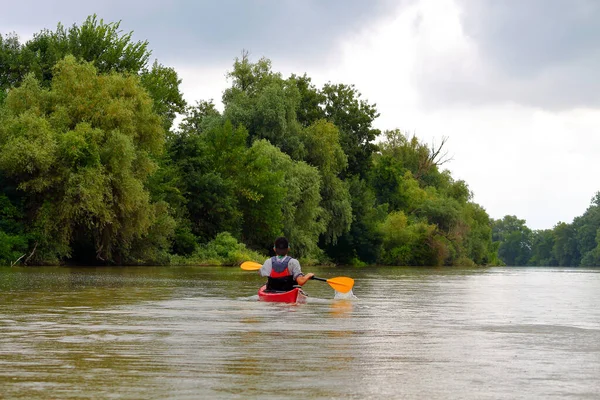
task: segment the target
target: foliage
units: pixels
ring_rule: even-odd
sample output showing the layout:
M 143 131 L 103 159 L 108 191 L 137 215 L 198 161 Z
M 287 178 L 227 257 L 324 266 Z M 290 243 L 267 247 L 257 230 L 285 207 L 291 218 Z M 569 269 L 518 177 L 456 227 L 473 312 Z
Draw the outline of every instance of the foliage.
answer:
M 7 35 L 4 40 L 0 40 L 0 78 L 0 92 L 19 85 L 29 73 L 33 74 L 43 87 L 49 87 L 53 79 L 55 65 L 67 55 L 73 55 L 77 60 L 91 62 L 100 74 L 115 72 L 140 75 L 142 84 L 153 98 L 155 111 L 163 120 L 164 129 L 169 129 L 177 112 L 182 112 L 186 104 L 179 90 L 180 81 L 174 69 L 162 66 L 156 60 L 149 70 L 147 66 L 151 54 L 147 41 L 132 41 L 132 32 L 123 34 L 120 28 L 120 22 L 105 23 L 102 19 L 98 20 L 95 14 L 87 18 L 81 26 L 75 24 L 67 29 L 60 23 L 54 32 L 45 28 L 24 45 L 20 44 L 17 35 Z
M 283 172 L 283 181 L 278 185 L 286 191 L 281 204 L 283 225 L 282 232 L 290 241 L 293 245 L 295 257 L 315 257 L 320 255 L 320 251 L 317 245 L 319 237 L 325 231 L 327 222 L 326 217 L 326 212 L 321 206 L 321 192 L 322 182 L 318 169 L 303 162 L 295 162 L 287 155 L 263 141 L 255 143 L 254 147 L 260 145 L 264 146 L 264 150 L 270 154 L 272 170 Z M 268 243 L 273 241 L 273 235 Z
M 247 133 L 243 128 L 233 129 L 231 123 L 213 127 L 208 133 L 196 132 L 191 125 L 180 134 L 172 136 L 168 143 L 168 152 L 173 165 L 174 175 L 180 178 L 173 182 L 177 193 L 181 193 L 182 199 L 181 203 L 186 211 L 181 213 L 189 222 L 190 232 L 195 235 L 200 243 L 205 243 L 211 240 L 219 233 L 225 231 L 231 232 L 235 237 L 240 237 L 242 213 L 239 209 L 239 198 L 236 187 L 237 173 L 243 169 L 246 148 L 245 144 Z
M 380 143 L 374 143 L 380 132 L 372 126 L 379 112 L 353 85 L 328 83 L 318 89 L 306 74 L 283 78 L 265 57 L 253 63 L 244 51 L 227 75 L 232 85 L 223 92 L 223 113 L 209 100 L 187 106 L 179 89 L 181 82 L 175 70 L 155 62 L 149 66 L 150 52 L 146 41 L 132 41 L 132 33 L 122 34 L 119 23 L 106 23 L 92 15 L 82 25 L 43 31 L 23 45 L 15 34 L 0 38 L 0 262 L 13 262 L 24 254 L 27 263 L 58 263 L 67 261 L 91 264 L 102 262 L 132 263 L 236 264 L 244 260 L 263 258 L 258 252 L 269 250 L 276 235 L 287 235 L 295 256 L 304 260 L 363 265 L 378 263 L 400 265 L 482 265 L 499 263 L 498 251 L 506 258 L 521 250 L 516 262 L 553 260 L 557 263 L 597 262 L 599 213 L 596 206 L 572 224 L 543 235 L 528 233 L 523 222 L 519 235 L 493 221 L 482 207 L 474 203 L 468 185 L 440 168 L 448 160 L 444 138 L 439 146 L 430 146 L 397 130 L 386 131 Z M 179 113 L 184 113 L 178 130 L 169 131 Z M 529 253 L 517 246 L 526 242 Z M 530 249 L 540 242 L 540 251 Z
M 152 101 L 141 87 L 137 78 L 117 74 L 99 75 L 93 65 L 86 63 L 80 64 L 70 56 L 56 65 L 50 89 L 44 89 L 32 75 L 25 78 L 21 87 L 13 89 L 8 96 L 0 127 L 0 170 L 17 184 L 23 194 L 31 235 L 39 246 L 34 262 L 41 262 L 72 255 L 71 245 L 74 240 L 91 241 L 99 260 L 124 261 L 135 255 L 131 252 L 133 241 L 146 236 L 157 220 L 157 208 L 150 201 L 143 183 L 157 167 L 151 156 L 161 153 L 164 139 L 159 117 L 152 112 Z M 158 235 L 169 236 L 168 222 Z
M 448 256 L 447 252 L 448 247 L 444 245 L 444 238 L 437 234 L 435 225 L 431 225 L 423 222 L 410 223 L 407 216 L 401 211 L 389 213 L 386 219 L 380 226 L 380 231 L 383 239 L 382 250 L 379 261 L 382 265 L 402 265 L 433 266 L 442 265 Z
M 531 256 L 532 240 L 531 236 L 533 232 L 525 225 L 525 221 L 517 218 L 516 216 L 507 216 L 500 220 L 494 221 L 492 232 L 493 240 L 500 242 L 498 253 L 503 262 L 510 266 L 518 266 L 527 265 Z
M 238 265 L 245 261 L 252 260 L 262 260 L 264 256 L 254 251 L 249 250 L 243 243 L 239 243 L 232 235 L 227 232 L 221 232 L 214 239 L 207 243 L 198 247 L 196 251 L 191 255 L 187 257 L 176 256 L 172 256 L 171 261 L 171 265 Z
M 315 122 L 301 132 L 301 139 L 307 151 L 306 162 L 318 168 L 322 181 L 321 190 L 323 217 L 326 229 L 323 235 L 323 243 L 327 244 L 331 243 L 335 244 L 340 236 L 349 230 L 352 219 L 351 199 L 347 184 L 339 178 L 340 173 L 347 167 L 347 157 L 343 151 L 340 142 L 338 129 L 331 123 L 322 119 Z
M 296 119 L 296 112 L 300 99 L 299 91 L 294 80 L 284 80 L 279 73 L 272 72 L 270 60 L 263 58 L 255 63 L 251 63 L 246 52 L 241 59 L 236 58 L 232 71 L 227 74 L 232 82 L 231 88 L 226 89 L 222 99 L 225 106 L 224 117 L 231 120 L 234 126 L 243 125 L 248 129 L 250 142 L 256 140 L 265 139 L 295 159 L 301 159 L 305 153 L 304 147 L 299 137 L 300 125 Z
M 154 112 L 163 118 L 163 127 L 166 131 L 170 129 L 177 114 L 185 111 L 186 103 L 179 89 L 181 82 L 176 72 L 173 68 L 166 67 L 155 61 L 150 70 L 145 69 L 141 72 L 140 79 L 141 83 L 151 96 L 154 102 Z
M 512 223 L 503 226 L 512 226 L 513 233 L 509 235 L 494 235 L 495 243 L 499 245 L 499 256 L 506 264 L 513 265 L 560 266 L 600 266 L 600 191 L 592 199 L 590 206 L 582 215 L 575 218 L 572 223 L 559 222 L 553 229 L 539 230 L 531 232 L 525 225 L 523 221 L 510 216 L 503 219 Z M 523 238 L 523 243 L 530 243 L 520 248 L 515 244 L 519 241 L 519 237 Z M 518 253 L 515 262 L 514 250 Z M 522 232 L 521 237 L 516 231 Z M 530 256 L 527 260 L 528 253 Z
M 380 132 L 372 127 L 372 123 L 379 115 L 374 104 L 370 104 L 365 100 L 360 99 L 361 95 L 353 85 L 337 84 L 326 84 L 321 91 L 325 97 L 324 107 L 326 118 L 337 126 L 341 134 L 341 145 L 348 158 L 348 168 L 347 173 L 351 175 L 358 175 L 364 178 L 371 164 L 371 155 L 377 149 L 373 142 Z
M 305 74 L 302 77 L 292 74 L 290 79 L 294 81 L 298 89 L 300 96 L 300 101 L 296 110 L 297 121 L 303 126 L 306 127 L 311 125 L 317 121 L 326 118 L 325 109 L 321 106 L 325 104 L 326 96 L 312 84 L 312 79 Z
M 379 257 L 382 241 L 379 225 L 386 218 L 388 210 L 387 204 L 378 204 L 372 189 L 366 181 L 357 177 L 353 177 L 348 180 L 349 192 L 354 194 L 351 198 L 351 204 L 353 216 L 352 223 L 349 231 L 341 235 L 335 244 L 331 243 L 326 247 L 327 253 L 335 260 L 344 264 L 360 265 L 365 262 L 371 264 L 376 263 Z

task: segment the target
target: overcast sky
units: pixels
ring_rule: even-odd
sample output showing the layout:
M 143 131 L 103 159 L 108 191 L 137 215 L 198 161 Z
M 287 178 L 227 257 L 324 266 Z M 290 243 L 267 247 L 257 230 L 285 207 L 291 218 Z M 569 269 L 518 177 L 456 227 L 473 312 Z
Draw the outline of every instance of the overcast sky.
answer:
M 586 210 L 594 193 L 600 190 L 600 136 L 597 132 L 600 121 L 600 1 L 592 0 L 277 0 L 164 1 L 150 0 L 100 0 L 90 3 L 72 0 L 45 2 L 23 0 L 2 5 L 0 33 L 16 32 L 24 41 L 43 28 L 54 29 L 59 21 L 68 26 L 82 23 L 87 15 L 95 13 L 106 21 L 121 21 L 123 32 L 133 31 L 136 40 L 148 40 L 153 54 L 162 64 L 174 67 L 183 80 L 182 91 L 189 102 L 213 98 L 219 105 L 222 91 L 229 85 L 224 75 L 245 48 L 254 60 L 264 56 L 272 60 L 274 69 L 286 75 L 307 73 L 318 86 L 326 82 L 351 83 L 382 113 L 375 125 L 382 130 L 399 128 L 429 143 L 448 137 L 447 148 L 454 159 L 446 165 L 456 179 L 465 179 L 474 194 L 474 198 L 494 219 L 510 214 L 526 220 L 531 229 L 550 229 L 559 221 L 569 222 Z

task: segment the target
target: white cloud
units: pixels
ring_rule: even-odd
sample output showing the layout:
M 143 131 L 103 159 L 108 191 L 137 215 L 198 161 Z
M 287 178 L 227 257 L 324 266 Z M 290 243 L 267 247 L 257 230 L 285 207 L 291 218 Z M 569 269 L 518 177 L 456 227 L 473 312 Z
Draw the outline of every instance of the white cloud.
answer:
M 219 110 L 223 111 L 223 106 L 221 102 L 222 94 L 228 84 L 226 76 L 227 71 L 231 69 L 231 64 L 225 64 L 208 67 L 199 67 L 184 64 L 171 66 L 176 70 L 179 77 L 182 81 L 180 89 L 189 105 L 194 105 L 196 101 L 212 99 Z

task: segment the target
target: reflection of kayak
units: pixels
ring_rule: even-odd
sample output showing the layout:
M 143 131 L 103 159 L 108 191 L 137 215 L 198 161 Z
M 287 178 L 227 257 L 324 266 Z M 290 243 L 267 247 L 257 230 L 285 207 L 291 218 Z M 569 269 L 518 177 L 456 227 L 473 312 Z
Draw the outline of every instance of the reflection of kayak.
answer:
M 298 303 L 306 303 L 307 296 L 305 292 L 300 288 L 295 288 L 290 291 L 284 292 L 266 292 L 266 284 L 258 290 L 258 298 L 260 301 L 273 302 Z

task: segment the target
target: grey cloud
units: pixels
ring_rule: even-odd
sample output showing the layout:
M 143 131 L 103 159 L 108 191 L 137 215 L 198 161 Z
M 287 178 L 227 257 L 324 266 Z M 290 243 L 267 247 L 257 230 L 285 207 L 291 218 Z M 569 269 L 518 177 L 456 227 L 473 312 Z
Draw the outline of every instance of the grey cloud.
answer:
M 479 44 L 482 55 L 503 70 L 517 77 L 526 78 L 534 77 L 542 71 L 553 67 L 587 59 L 590 53 L 598 53 L 598 39 L 600 35 L 600 2 L 593 0 L 509 0 L 500 1 L 486 0 L 478 1 L 470 0 L 462 2 L 464 8 L 463 21 L 465 32 Z
M 495 102 L 512 102 L 537 107 L 555 110 L 583 107 L 600 107 L 600 83 L 596 77 L 600 65 L 600 2 L 595 0 L 458 0 L 462 10 L 462 23 L 465 34 L 475 43 L 479 64 L 479 69 L 467 71 L 462 60 L 453 60 L 444 66 L 444 71 L 432 70 L 419 74 L 418 82 L 424 93 L 425 101 L 436 105 L 452 103 L 464 103 L 475 104 Z
M 5 33 L 2 28 L 8 26 L 23 32 L 36 32 L 44 28 L 54 29 L 59 21 L 68 26 L 81 22 L 89 15 L 95 13 L 106 21 L 121 21 L 123 31 L 134 31 L 134 37 L 138 40 L 148 40 L 155 58 L 193 63 L 214 63 L 232 59 L 245 49 L 255 56 L 282 57 L 289 59 L 301 59 L 317 62 L 326 58 L 339 38 L 352 33 L 380 17 L 396 7 L 398 1 L 388 0 L 367 1 L 357 0 L 306 0 L 302 1 L 286 0 L 242 0 L 200 1 L 188 0 L 160 1 L 156 0 L 108 1 L 90 3 L 73 0 L 46 2 L 24 0 L 8 3 L 0 17 L 0 32 Z

